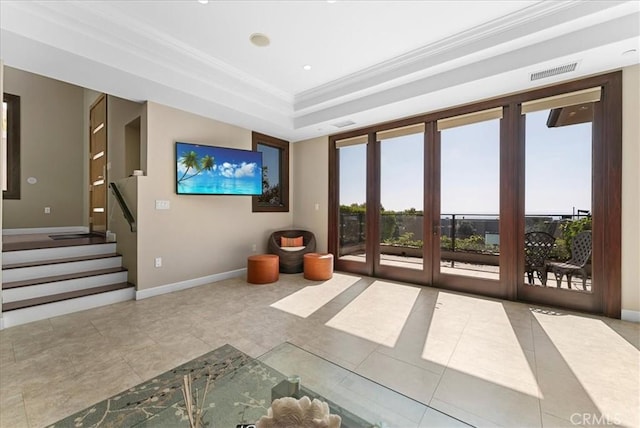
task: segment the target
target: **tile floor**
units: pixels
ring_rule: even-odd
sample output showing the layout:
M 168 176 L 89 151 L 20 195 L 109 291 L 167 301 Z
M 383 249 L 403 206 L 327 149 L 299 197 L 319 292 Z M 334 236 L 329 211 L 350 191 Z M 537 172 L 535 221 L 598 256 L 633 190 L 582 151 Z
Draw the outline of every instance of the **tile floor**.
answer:
M 256 357 L 286 340 L 431 406 L 477 426 L 537 427 L 594 426 L 640 427 L 640 325 L 622 321 L 384 281 L 336 273 L 333 280 L 323 283 L 304 280 L 301 275 L 282 275 L 278 283 L 256 286 L 238 278 L 138 301 L 131 301 L 6 329 L 0 332 L 0 427 L 42 427 L 226 343 Z M 308 307 L 309 288 L 313 286 L 317 307 Z M 381 297 L 386 284 L 394 296 L 393 302 Z M 307 303 L 303 311 L 297 311 L 296 298 Z

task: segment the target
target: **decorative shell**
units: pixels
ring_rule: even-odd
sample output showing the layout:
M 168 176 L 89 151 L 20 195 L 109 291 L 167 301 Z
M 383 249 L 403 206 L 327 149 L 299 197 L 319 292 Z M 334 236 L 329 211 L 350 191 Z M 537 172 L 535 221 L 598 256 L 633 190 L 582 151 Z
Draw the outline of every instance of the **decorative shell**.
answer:
M 268 410 L 267 416 L 263 416 L 256 424 L 257 428 L 339 428 L 341 425 L 341 417 L 337 415 L 331 415 L 328 404 L 317 399 L 311 401 L 306 395 L 298 400 L 291 397 L 286 397 L 274 400 L 271 406 Z

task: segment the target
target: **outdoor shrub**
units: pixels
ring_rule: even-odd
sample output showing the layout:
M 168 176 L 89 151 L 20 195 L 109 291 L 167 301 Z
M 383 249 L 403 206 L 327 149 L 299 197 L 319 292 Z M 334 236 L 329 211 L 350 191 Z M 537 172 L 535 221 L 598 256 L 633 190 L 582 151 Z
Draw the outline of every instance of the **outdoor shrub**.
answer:
M 575 220 L 569 221 L 561 225 L 562 238 L 567 246 L 569 253 L 571 253 L 571 246 L 573 238 L 579 233 L 585 230 L 591 230 L 592 226 L 592 220 L 590 216 Z
M 570 252 L 565 240 L 561 238 L 555 240 L 555 244 L 550 253 L 549 258 L 555 260 L 562 261 L 567 261 L 570 257 Z
M 483 237 L 479 235 L 473 235 L 469 237 L 464 239 L 456 239 L 456 245 L 454 250 L 477 251 L 482 251 L 487 250 L 487 246 L 485 245 L 485 241 Z
M 440 239 L 440 246 L 442 249 L 451 250 L 452 250 L 452 241 L 450 237 L 448 236 L 442 235 Z
M 467 238 L 472 237 L 476 233 L 476 229 L 475 228 L 470 222 L 466 221 L 463 221 L 458 225 L 457 230 L 457 236 L 459 236 L 463 238 Z
M 414 234 L 411 232 L 404 232 L 400 237 L 387 239 L 383 241 L 386 244 L 388 244 L 408 247 L 423 248 L 423 240 L 414 240 L 413 237 Z

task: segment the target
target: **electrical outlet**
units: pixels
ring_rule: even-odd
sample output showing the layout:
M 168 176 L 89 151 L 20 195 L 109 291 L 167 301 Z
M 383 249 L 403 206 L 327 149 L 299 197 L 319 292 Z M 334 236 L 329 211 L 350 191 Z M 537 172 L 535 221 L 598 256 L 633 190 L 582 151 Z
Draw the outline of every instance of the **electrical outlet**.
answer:
M 156 257 L 155 260 L 155 267 L 157 268 L 162 267 L 162 258 L 160 257 Z
M 315 210 L 318 211 L 319 209 L 319 203 L 315 203 Z
M 51 207 L 44 207 L 44 213 L 46 214 L 50 214 L 51 212 Z
M 252 244 L 252 252 L 256 252 L 257 250 L 257 244 L 253 243 L 255 244 Z

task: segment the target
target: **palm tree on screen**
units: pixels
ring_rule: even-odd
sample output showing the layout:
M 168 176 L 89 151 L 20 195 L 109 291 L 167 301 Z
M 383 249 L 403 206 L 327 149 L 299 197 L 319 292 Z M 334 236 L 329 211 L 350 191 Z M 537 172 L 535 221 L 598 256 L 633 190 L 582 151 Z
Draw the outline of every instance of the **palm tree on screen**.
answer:
M 198 155 L 195 151 L 191 151 L 183 154 L 179 161 L 186 168 L 182 176 L 178 179 L 178 183 L 196 176 L 204 171 L 208 171 L 212 170 L 215 164 L 214 157 L 209 155 L 204 155 L 200 160 Z M 196 172 L 191 175 L 187 176 L 190 170 L 195 170 Z

